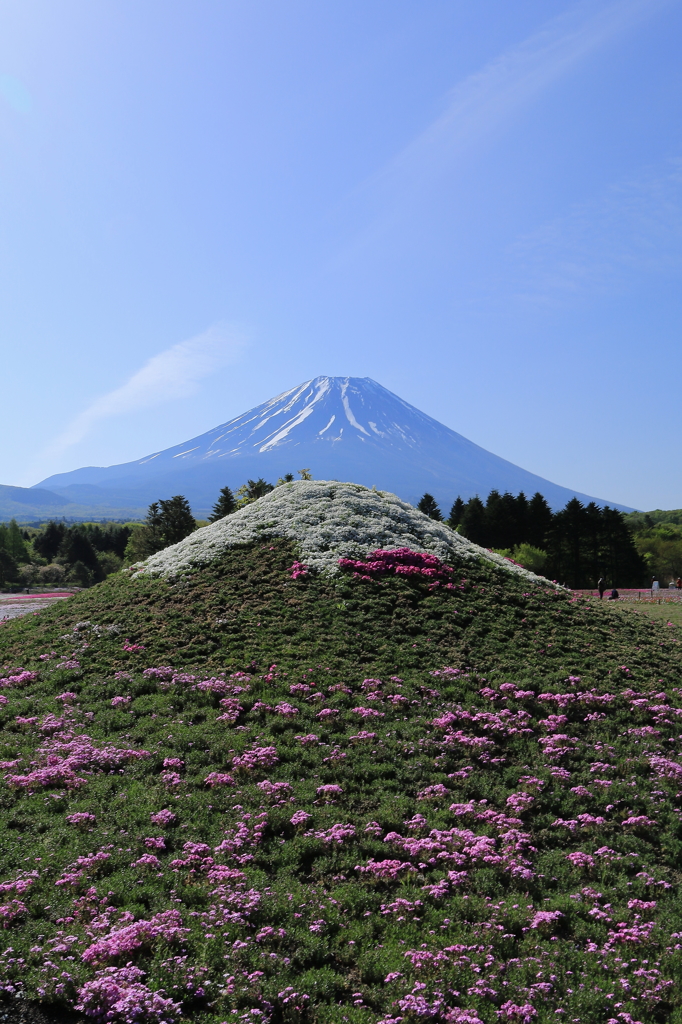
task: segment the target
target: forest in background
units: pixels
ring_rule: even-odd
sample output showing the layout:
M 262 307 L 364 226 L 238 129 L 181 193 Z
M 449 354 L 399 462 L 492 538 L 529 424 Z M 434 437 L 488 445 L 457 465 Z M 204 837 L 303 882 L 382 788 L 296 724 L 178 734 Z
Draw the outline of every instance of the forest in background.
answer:
M 521 492 L 517 496 L 492 490 L 484 503 L 477 495 L 466 502 L 457 497 L 445 522 L 473 542 L 502 554 L 529 569 L 575 589 L 593 588 L 601 577 L 609 588 L 647 587 L 659 565 L 638 548 L 636 535 L 623 514 L 617 510 L 591 502 L 585 506 L 577 499 L 570 500 L 563 509 L 554 513 L 540 492 L 529 499 Z M 444 519 L 431 494 L 425 494 L 417 507 L 435 519 Z
M 602 577 L 608 588 L 647 587 L 655 576 L 663 586 L 682 575 L 682 510 L 625 513 L 572 499 L 564 508 L 554 513 L 540 492 L 530 497 L 492 490 L 484 502 L 478 495 L 467 501 L 457 497 L 446 519 L 432 496 L 426 493 L 417 505 L 425 514 L 450 526 L 475 543 L 495 551 L 540 574 L 576 589 L 593 588 Z M 55 522 L 21 527 L 14 521 L 0 525 L 0 587 L 68 586 L 87 587 L 189 535 L 193 531 L 241 508 L 295 477 L 290 472 L 273 484 L 263 479 L 248 481 L 234 492 L 227 486 L 221 489 L 208 522 L 194 519 L 187 499 L 182 494 L 152 504 L 143 523 L 77 523 Z M 308 469 L 298 470 L 301 479 L 311 479 Z

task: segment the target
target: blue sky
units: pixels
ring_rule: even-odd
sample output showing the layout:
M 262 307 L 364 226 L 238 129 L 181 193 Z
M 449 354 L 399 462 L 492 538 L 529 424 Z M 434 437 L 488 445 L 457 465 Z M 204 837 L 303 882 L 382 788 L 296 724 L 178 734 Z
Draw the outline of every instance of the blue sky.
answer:
M 490 451 L 563 485 L 637 507 L 682 507 L 682 334 L 682 117 L 682 0 L 447 0 L 243 0 L 97 0 L 0 0 L 0 335 L 2 367 L 0 482 L 29 485 L 56 471 L 125 461 L 179 443 L 316 374 L 369 376 Z

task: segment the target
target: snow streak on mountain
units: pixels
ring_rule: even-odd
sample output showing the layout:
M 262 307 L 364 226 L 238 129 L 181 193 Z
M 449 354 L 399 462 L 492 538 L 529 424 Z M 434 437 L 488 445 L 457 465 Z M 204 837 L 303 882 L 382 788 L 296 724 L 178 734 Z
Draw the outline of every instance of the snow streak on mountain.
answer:
M 36 484 L 80 505 L 137 508 L 178 493 L 187 495 L 197 516 L 205 516 L 225 484 L 235 489 L 248 479 L 262 477 L 274 483 L 279 476 L 308 467 L 315 479 L 340 479 L 391 491 L 414 504 L 426 490 L 435 496 L 446 514 L 455 497 L 486 496 L 491 489 L 542 493 L 554 508 L 562 507 L 571 497 L 605 502 L 553 484 L 486 451 L 414 407 L 369 378 L 320 376 L 284 393 L 234 419 L 181 444 L 133 462 L 106 468 L 90 467 L 50 477 Z

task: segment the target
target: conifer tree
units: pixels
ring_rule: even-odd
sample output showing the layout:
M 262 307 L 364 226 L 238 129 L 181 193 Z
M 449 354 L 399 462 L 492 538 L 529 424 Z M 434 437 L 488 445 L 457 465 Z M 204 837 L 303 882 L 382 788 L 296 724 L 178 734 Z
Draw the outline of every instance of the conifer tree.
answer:
M 49 563 L 53 562 L 63 540 L 66 532 L 66 527 L 64 523 L 60 523 L 53 521 L 49 521 L 43 529 L 35 538 L 33 544 L 34 549 L 38 554 L 47 559 Z
M 71 566 L 79 563 L 86 567 L 95 579 L 100 579 L 101 575 L 97 558 L 97 554 L 88 537 L 86 532 L 82 526 L 76 525 L 66 531 L 59 549 L 60 560 Z
M 546 548 L 547 535 L 553 520 L 553 514 L 546 499 L 537 491 L 528 504 L 526 520 L 526 528 L 524 540 L 536 547 L 542 549 Z
M 147 534 L 144 539 L 151 553 L 162 549 L 178 542 L 193 532 L 196 527 L 196 522 L 192 514 L 188 500 L 183 495 L 177 495 L 171 498 L 152 503 L 149 507 L 145 523 Z
M 214 522 L 231 514 L 236 510 L 236 500 L 229 486 L 225 486 L 220 491 L 218 500 L 214 506 L 211 514 L 209 517 L 209 522 Z
M 15 519 L 13 517 L 5 528 L 3 540 L 3 547 L 16 562 L 22 563 L 30 561 L 28 550 L 20 529 Z
M 447 522 L 454 530 L 460 524 L 465 506 L 465 504 L 461 496 L 458 496 L 451 508 Z
M 417 506 L 418 510 L 425 514 L 430 518 L 437 521 L 442 521 L 443 519 L 441 512 L 434 498 L 430 493 L 426 492 L 420 500 Z
M 479 496 L 472 497 L 464 508 L 460 525 L 460 531 L 466 538 L 477 544 L 484 546 L 488 546 L 487 537 L 485 507 Z

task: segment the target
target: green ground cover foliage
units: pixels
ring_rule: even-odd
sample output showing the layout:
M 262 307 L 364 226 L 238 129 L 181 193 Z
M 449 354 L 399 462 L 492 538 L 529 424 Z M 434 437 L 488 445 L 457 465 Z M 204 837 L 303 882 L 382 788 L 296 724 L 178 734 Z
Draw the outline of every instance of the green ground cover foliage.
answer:
M 471 562 L 453 575 L 455 590 L 432 589 L 423 580 L 290 577 L 295 548 L 274 540 L 227 552 L 213 564 L 178 582 L 115 575 L 66 603 L 0 627 L 1 717 L 0 874 L 5 941 L 0 961 L 2 989 L 116 1020 L 286 1021 L 591 1022 L 682 1021 L 680 940 L 681 767 L 680 629 L 630 612 L 621 614 L 548 587 L 537 589 L 493 566 Z

